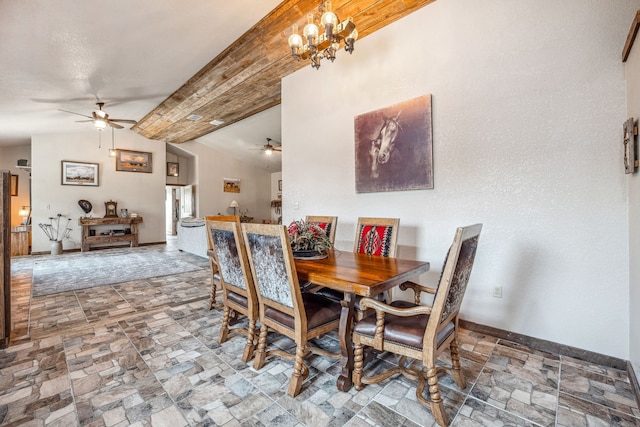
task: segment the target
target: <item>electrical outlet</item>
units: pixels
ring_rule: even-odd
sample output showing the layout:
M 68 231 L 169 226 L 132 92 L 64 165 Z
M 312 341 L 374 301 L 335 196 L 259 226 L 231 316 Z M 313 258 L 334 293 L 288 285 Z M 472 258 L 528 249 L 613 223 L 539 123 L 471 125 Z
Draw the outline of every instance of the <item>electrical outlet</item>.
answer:
M 502 298 L 502 287 L 500 286 L 495 286 L 493 292 L 493 296 L 496 298 Z
M 298 210 L 299 209 L 299 205 L 298 202 L 294 202 L 293 204 L 293 208 L 294 210 Z

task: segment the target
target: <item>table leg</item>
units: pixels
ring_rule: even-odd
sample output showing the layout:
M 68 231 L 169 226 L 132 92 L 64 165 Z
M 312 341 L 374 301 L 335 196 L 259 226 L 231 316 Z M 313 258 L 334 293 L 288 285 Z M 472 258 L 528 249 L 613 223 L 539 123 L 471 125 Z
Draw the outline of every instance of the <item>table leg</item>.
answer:
M 353 320 L 355 311 L 354 306 L 355 298 L 355 294 L 344 292 L 344 299 L 341 303 L 342 308 L 339 329 L 339 339 L 342 357 L 341 358 L 342 372 L 337 381 L 337 388 L 341 391 L 346 392 L 352 387 L 352 375 L 354 358 L 352 337 L 351 333 Z

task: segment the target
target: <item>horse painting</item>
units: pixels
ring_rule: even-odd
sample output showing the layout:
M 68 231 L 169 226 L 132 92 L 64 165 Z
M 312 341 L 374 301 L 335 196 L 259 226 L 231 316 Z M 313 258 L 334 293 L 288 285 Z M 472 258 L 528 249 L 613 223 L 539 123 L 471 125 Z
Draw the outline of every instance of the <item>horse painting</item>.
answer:
M 379 177 L 378 168 L 378 164 L 385 164 L 389 161 L 400 127 L 398 120 L 400 113 L 399 113 L 394 117 L 389 117 L 385 118 L 382 126 L 376 138 L 371 141 L 370 156 L 371 154 L 371 178 L 375 179 Z
M 431 95 L 425 95 L 402 103 L 356 116 L 355 121 L 355 140 L 356 192 L 361 193 L 371 192 L 412 190 L 433 188 L 431 104 Z

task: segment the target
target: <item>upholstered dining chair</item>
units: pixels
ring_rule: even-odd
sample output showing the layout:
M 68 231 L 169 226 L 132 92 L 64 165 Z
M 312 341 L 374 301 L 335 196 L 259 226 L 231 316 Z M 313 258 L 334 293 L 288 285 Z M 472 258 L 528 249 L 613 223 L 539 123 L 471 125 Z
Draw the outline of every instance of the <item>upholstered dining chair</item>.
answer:
M 337 216 L 306 216 L 305 221 L 316 224 L 322 229 L 323 229 L 330 240 L 332 245 L 334 244 L 335 240 L 336 229 L 337 223 Z
M 254 360 L 254 369 L 261 369 L 264 365 L 266 357 L 273 354 L 294 361 L 294 367 L 287 393 L 293 397 L 299 394 L 304 379 L 308 376 L 309 370 L 303 360 L 309 353 L 339 359 L 341 354 L 334 354 L 311 345 L 309 340 L 338 329 L 341 311 L 340 304 L 311 293 L 302 293 L 300 289 L 286 227 L 282 225 L 254 224 L 244 223 L 242 227 L 244 240 L 248 252 L 251 269 L 258 293 L 261 328 Z M 269 329 L 293 339 L 296 344 L 296 351 L 294 355 L 278 349 L 267 350 L 267 336 Z
M 215 260 L 215 257 L 212 251 L 213 247 L 210 233 L 207 229 L 207 242 L 208 246 L 207 255 L 209 259 L 211 280 L 212 287 L 211 292 L 209 308 L 210 310 L 218 306 L 216 299 L 217 292 L 220 281 L 220 277 L 218 271 L 218 267 Z M 224 216 L 218 215 L 216 216 L 205 216 L 205 221 L 234 221 L 240 217 L 236 216 Z
M 410 303 L 402 301 L 394 302 L 389 305 L 371 298 L 362 298 L 360 304 L 365 309 L 372 308 L 376 312 L 356 322 L 353 329 L 354 359 L 353 382 L 357 390 L 361 390 L 365 384 L 376 384 L 399 373 L 418 381 L 416 393 L 417 401 L 430 406 L 432 414 L 439 425 L 444 426 L 449 425 L 449 417 L 445 411 L 438 385 L 438 374 L 450 370 L 458 387 L 465 389 L 466 383 L 460 365 L 457 340 L 459 311 L 465 293 L 475 257 L 482 224 L 476 224 L 471 226 L 458 228 L 446 258 L 433 301 L 431 306 Z M 364 377 L 364 346 L 368 346 L 380 351 L 395 353 L 400 356 L 397 367 L 373 376 Z M 446 348 L 450 348 L 452 367 L 436 367 L 436 359 Z M 417 284 L 404 284 L 411 287 L 416 293 L 416 301 L 420 301 L 418 293 L 430 290 Z M 425 382 L 428 383 L 429 398 L 424 397 Z M 415 367 L 415 361 L 422 361 L 422 367 Z M 406 364 L 408 358 L 413 360 Z
M 399 218 L 381 218 L 359 217 L 356 228 L 356 233 L 354 241 L 354 252 L 368 254 L 377 256 L 396 257 L 398 231 L 399 227 Z M 329 288 L 320 288 L 314 292 L 320 295 L 335 301 L 340 301 L 344 299 L 344 295 L 340 292 Z M 364 314 L 360 305 L 358 296 L 355 303 L 356 313 L 356 318 L 362 318 Z M 381 298 L 389 302 L 391 297 L 389 290 L 389 294 L 381 294 Z
M 241 232 L 239 217 L 231 217 L 228 221 L 221 221 L 218 216 L 215 220 L 207 220 L 207 233 L 212 245 L 211 251 L 216 263 L 222 290 L 224 311 L 219 336 L 219 343 L 224 343 L 229 338 L 237 334 L 245 335 L 247 339 L 242 358 L 246 363 L 252 358 L 256 340 L 255 329 L 259 314 L 257 295 L 250 270 L 247 254 Z M 239 327 L 229 329 L 230 323 L 236 323 L 238 314 L 242 314 L 248 317 L 248 325 L 247 329 Z

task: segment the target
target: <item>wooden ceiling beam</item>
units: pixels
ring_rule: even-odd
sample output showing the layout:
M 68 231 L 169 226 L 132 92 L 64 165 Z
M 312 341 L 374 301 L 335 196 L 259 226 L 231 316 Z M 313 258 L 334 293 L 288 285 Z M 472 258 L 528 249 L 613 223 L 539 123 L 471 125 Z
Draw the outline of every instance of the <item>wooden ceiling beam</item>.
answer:
M 280 103 L 280 82 L 281 78 L 301 68 L 309 65 L 309 61 L 297 61 L 291 57 L 287 42 L 292 24 L 297 22 L 301 30 L 306 22 L 306 14 L 311 12 L 318 13 L 319 0 L 284 0 L 281 4 L 204 67 L 177 90 L 131 128 L 147 138 L 175 143 L 192 140 L 234 123 Z M 360 39 L 436 0 L 332 0 L 333 8 L 337 15 L 344 19 L 351 16 L 356 24 Z M 200 121 L 187 121 L 186 117 L 193 114 L 204 116 Z M 208 123 L 214 119 L 224 120 L 224 124 L 217 127 Z

